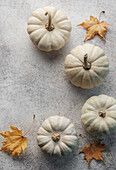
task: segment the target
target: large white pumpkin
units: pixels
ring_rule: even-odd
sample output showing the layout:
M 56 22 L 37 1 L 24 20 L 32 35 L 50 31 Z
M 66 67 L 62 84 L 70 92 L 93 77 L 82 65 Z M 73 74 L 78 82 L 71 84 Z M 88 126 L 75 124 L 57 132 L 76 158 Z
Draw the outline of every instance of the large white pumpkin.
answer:
M 51 155 L 58 155 L 58 156 L 70 154 L 68 153 L 72 152 L 72 149 L 76 147 L 77 143 L 77 139 L 76 132 L 74 125 L 70 122 L 70 120 L 62 116 L 52 116 L 50 117 L 44 121 L 42 125 L 39 129 L 37 135 L 37 140 L 38 144 L 41 148 L 44 151 L 50 154 Z
M 92 44 L 85 44 L 84 46 L 80 45 L 75 48 L 71 50 L 70 54 L 67 55 L 65 61 L 65 71 L 68 78 L 71 82 L 73 84 L 78 87 L 89 89 L 90 89 L 99 85 L 102 83 L 103 83 L 104 79 L 107 75 L 109 71 L 109 61 L 103 50 L 99 47 Z
M 71 23 L 68 19 L 66 15 L 61 11 L 56 9 L 57 8 L 46 6 L 48 7 L 40 8 L 39 8 L 32 13 L 32 17 L 29 18 L 27 30 L 33 43 L 37 45 L 39 49 L 44 51 L 49 52 L 47 51 L 57 50 L 63 47 L 68 40 L 70 35 L 71 27 Z
M 112 133 L 116 131 L 116 100 L 112 97 L 107 96 L 102 94 L 103 95 L 96 96 L 92 96 L 94 97 L 89 98 L 83 106 L 81 112 L 82 116 L 81 117 L 82 122 L 84 126 L 89 133 L 93 135 L 97 135 L 99 136 L 106 135 Z

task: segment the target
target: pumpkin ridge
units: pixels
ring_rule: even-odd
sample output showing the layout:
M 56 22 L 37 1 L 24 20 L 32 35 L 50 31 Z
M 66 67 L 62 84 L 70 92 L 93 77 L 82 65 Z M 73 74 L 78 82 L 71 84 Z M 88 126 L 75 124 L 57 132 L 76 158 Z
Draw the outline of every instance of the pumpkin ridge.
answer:
M 44 12 L 45 11 L 41 8 L 38 9 L 37 8 L 34 12 L 33 10 L 32 16 L 33 16 L 39 20 L 42 21 L 44 20 L 41 18 L 39 13 L 43 14 Z M 41 13 L 40 11 L 41 9 Z
M 62 143 L 63 141 L 67 146 L 72 148 L 73 149 L 77 144 L 77 136 L 71 135 L 63 135 L 62 139 Z M 69 137 L 71 139 L 66 139 L 66 137 Z
M 67 153 L 72 152 L 72 149 L 63 142 L 60 142 L 59 145 L 63 154 L 63 155 L 67 155 Z M 65 154 L 65 152 L 66 152 L 66 153 Z
M 85 127 L 88 128 L 92 125 L 89 123 L 93 123 L 93 121 L 97 118 L 95 117 L 92 118 L 90 118 L 90 119 L 85 122 L 87 123 L 83 123 Z M 81 118 L 82 122 L 83 122 L 84 118 L 84 114 Z M 85 115 L 85 117 L 86 117 L 86 116 Z
M 37 47 L 38 45 L 39 47 L 41 43 L 44 39 L 46 38 L 44 37 L 49 35 L 49 40 L 50 38 L 49 32 L 46 32 L 42 37 L 38 43 Z M 51 49 L 51 41 L 49 41 L 50 45 L 50 51 Z M 42 48 L 40 47 L 42 49 L 44 49 L 44 45 L 46 44 L 43 45 L 42 43 L 43 47 Z
M 91 62 L 93 63 L 97 60 L 98 60 L 102 57 L 106 56 L 104 52 L 103 50 L 103 53 L 102 53 L 96 58 Z
M 63 11 L 57 10 L 55 16 L 54 14 L 53 20 L 54 24 L 60 23 L 61 22 L 65 20 L 68 20 L 67 16 L 62 12 Z M 63 15 L 65 15 L 65 16 L 62 16 L 65 18 L 60 18 L 60 20 L 56 21 L 56 17 L 57 13 L 61 12 Z M 58 14 L 57 19 L 59 16 Z M 61 15 L 60 14 L 60 16 L 61 16 Z
M 43 126 L 43 124 L 42 124 L 42 128 L 45 129 L 48 133 L 51 133 L 54 130 L 52 129 L 51 125 L 48 119 L 43 122 L 43 123 L 45 123 L 45 121 L 47 121 L 51 129 L 51 130 L 48 130 L 45 126 Z M 52 131 L 51 131 L 52 130 Z
M 62 30 L 61 28 L 59 32 L 58 30 L 58 32 L 64 40 L 65 42 L 66 43 L 68 39 L 67 36 L 62 33 Z M 69 34 L 70 34 L 69 31 L 65 30 L 63 30 L 63 31 L 68 33 Z M 69 36 L 70 35 L 68 35 L 68 36 Z
M 81 85 L 81 86 L 86 88 L 87 87 L 91 84 L 92 84 L 91 78 L 89 74 L 89 70 L 87 71 L 85 71 L 82 78 Z M 88 80 L 88 84 L 86 83 L 85 82 L 85 77 L 89 77 L 86 79 Z M 85 86 L 85 84 L 86 84 L 86 85 Z
M 94 71 L 92 69 L 93 66 L 91 66 L 91 69 L 89 73 L 91 78 L 92 83 L 91 85 L 92 89 L 94 87 L 96 87 L 96 78 L 93 76 L 92 75 Z M 97 77 L 98 77 L 98 76 L 97 75 Z
M 27 28 L 27 32 L 30 34 L 35 31 L 43 27 L 39 26 L 41 25 L 37 25 L 31 24 L 32 25 L 28 25 Z
M 45 145 L 42 147 L 40 148 L 44 151 L 45 149 L 45 152 L 47 148 L 47 154 L 48 152 L 51 156 L 52 155 L 54 147 L 50 147 L 48 146 L 52 144 L 55 145 L 53 141 L 52 140 L 50 141 Z
M 102 58 L 104 58 L 108 60 L 109 63 L 109 61 L 106 55 L 102 55 L 104 56 L 100 55 L 102 56 L 96 59 L 97 60 L 92 61 L 93 66 L 94 64 L 98 59 L 98 61 Z M 107 66 L 109 66 L 108 63 Z M 103 64 L 103 63 L 102 62 L 102 64 Z M 98 67 L 98 64 L 97 65 Z M 104 67 L 105 67 L 105 66 L 104 65 Z
M 40 35 L 36 38 L 36 41 L 34 41 L 35 39 L 33 37 L 34 34 L 40 32 L 40 29 L 38 29 L 36 30 L 32 32 L 31 31 L 30 37 L 33 43 L 36 44 L 34 43 L 38 44 L 40 42 L 41 38 L 42 38 L 46 35 L 45 30 L 41 33 L 41 36 L 39 41 L 38 38 Z
M 81 64 L 80 66 L 74 66 L 76 67 L 70 66 L 69 66 L 65 69 L 68 70 L 72 69 L 73 70 L 78 68 L 79 67 L 79 68 L 82 67 Z
M 90 57 L 93 58 L 92 56 L 93 56 L 94 51 L 96 47 L 96 46 L 93 45 L 92 47 L 91 56 L 90 55 L 89 58 L 90 61 Z M 90 63 L 93 63 L 91 60 Z
M 64 130 L 62 134 L 65 135 L 72 135 L 73 132 L 70 133 L 66 131 L 69 131 L 67 130 L 73 129 L 74 131 L 74 126 L 70 121 L 70 125 L 69 123 L 68 125 Z M 70 126 L 71 126 L 71 127 L 70 128 Z
M 42 26 L 41 27 L 36 29 L 37 30 L 31 31 L 30 35 L 35 33 L 36 32 L 37 32 L 43 29 Z M 28 26 L 34 26 L 34 24 L 32 25 L 32 24 Z M 42 31 L 44 32 L 44 30 Z M 35 26 L 36 26 L 36 25 L 35 24 Z M 44 34 L 45 34 L 46 33 L 44 33 Z
M 80 58 L 78 58 L 72 54 L 68 54 L 65 61 L 65 67 L 68 67 L 69 63 L 67 61 L 69 57 L 71 59 L 72 58 L 76 61 L 74 62 L 78 62 L 82 68 L 83 66 L 83 64 L 81 60 L 78 59 Z M 67 65 L 67 63 L 68 63 L 68 64 Z
M 111 131 L 114 132 L 116 128 L 116 120 L 108 116 L 106 119 L 106 123 L 109 128 L 109 133 L 111 133 Z M 108 122 L 112 121 L 113 123 L 112 124 Z M 112 125 L 114 126 L 111 126 Z
M 65 130 L 71 125 L 71 121 L 65 128 L 62 133 L 64 136 L 63 132 L 65 132 Z
M 116 120 L 116 111 L 115 111 L 111 110 L 113 111 L 108 111 L 107 116 L 108 117 L 110 117 Z
M 43 142 L 44 141 L 38 142 L 38 144 L 41 148 L 42 147 L 48 143 L 49 141 L 50 143 L 50 138 L 48 139 L 47 140 Z M 38 137 L 37 135 L 37 139 L 39 139 L 42 137 L 48 138 L 48 136 L 39 135 L 39 138 Z
M 114 105 L 108 107 L 106 106 L 107 111 L 111 111 L 109 110 L 110 108 L 112 112 L 113 111 L 115 111 L 115 109 L 113 110 L 112 106 L 113 107 L 116 106 L 116 103 L 112 104 Z
M 116 124 L 116 118 L 111 116 L 112 115 L 108 115 L 107 117 L 109 120 L 109 118 L 114 121 L 115 121 Z
M 99 130 L 98 130 L 101 136 L 102 135 L 108 134 L 109 131 L 108 126 L 106 122 L 104 122 L 105 126 L 105 131 L 101 129 L 103 129 L 103 123 L 100 122 L 99 126 Z M 101 120 L 102 122 L 102 119 Z
M 60 10 L 56 10 L 54 15 L 52 19 L 53 21 L 54 19 L 55 18 L 57 13 L 57 12 Z
M 70 30 L 71 32 L 72 27 L 71 29 L 71 24 L 69 28 L 66 28 L 65 24 L 64 23 L 68 22 L 69 25 L 71 23 L 67 20 L 64 20 L 56 24 L 56 28 L 63 30 L 65 30 L 69 32 Z M 61 25 L 64 24 L 64 26 Z
M 66 142 L 62 140 L 63 143 L 68 147 L 72 149 L 72 146 L 71 145 L 66 143 Z
M 66 22 L 66 21 L 69 21 L 68 19 L 65 19 L 58 22 L 54 22 L 55 25 L 56 26 L 56 28 L 60 28 L 60 29 L 67 30 L 65 28 L 60 28 L 60 26 L 57 25 L 60 24 L 65 21 Z M 69 31 L 71 31 L 72 28 Z M 68 30 L 67 31 L 68 31 Z
M 100 74 L 97 70 L 98 69 L 93 70 L 95 74 L 96 73 L 98 76 L 98 77 L 102 78 L 103 82 L 105 77 L 106 79 L 107 74 L 108 76 L 109 71 L 108 70 L 104 68 L 104 70 L 102 68 L 102 73 L 104 71 L 104 74 Z M 101 69 L 100 67 L 99 71 Z M 93 68 L 95 68 L 94 66 Z
M 91 71 L 93 71 L 94 74 L 97 75 L 98 80 L 101 79 L 99 80 L 103 82 L 105 80 L 101 77 L 102 76 L 98 74 L 96 70 L 92 70 L 92 68 Z M 100 84 L 101 84 L 101 83 L 100 82 Z
M 82 64 L 83 67 L 83 61 L 79 59 L 81 58 L 77 57 L 79 56 L 75 56 L 73 55 L 75 54 L 73 54 L 70 52 L 71 55 L 74 56 L 75 57 L 74 58 L 79 60 Z
M 64 36 L 60 31 L 56 30 L 59 35 L 65 42 L 66 44 L 67 41 L 65 37 Z M 68 31 L 67 30 L 67 32 L 68 32 Z
M 114 99 L 115 104 L 114 102 L 113 105 L 111 104 L 109 104 L 109 100 L 112 99 L 113 100 L 113 98 L 111 97 L 109 97 L 106 102 L 106 105 L 105 106 L 107 110 L 115 105 L 116 105 L 116 99 L 115 101 Z
M 28 25 L 42 25 L 41 20 L 40 20 L 36 17 L 34 16 L 32 16 L 29 18 Z M 34 22 L 33 20 L 34 18 Z M 31 22 L 31 20 L 32 20 L 32 21 Z
M 55 146 L 53 150 L 53 152 L 56 156 L 57 155 L 61 156 L 61 150 L 59 146 L 59 144 L 55 145 Z M 58 148 L 59 152 L 56 152 L 55 154 L 56 148 Z
M 49 119 L 48 118 L 49 124 L 50 124 L 53 131 L 56 131 L 52 125 Z
M 96 122 L 99 123 L 99 121 L 100 117 L 99 117 L 95 119 L 94 119 L 92 123 L 86 128 L 90 130 L 87 131 L 90 131 L 90 134 L 91 132 L 96 133 L 97 129 L 95 126 Z M 94 129 L 92 128 L 94 125 Z M 99 131 L 98 130 L 98 132 L 99 132 Z
M 77 79 L 77 78 L 82 71 L 83 73 L 83 69 L 79 71 L 78 74 L 77 74 L 72 78 L 71 83 L 72 81 L 75 85 L 75 79 Z M 81 78 L 80 84 L 81 84 L 82 80 Z
M 74 77 L 75 79 L 76 75 L 77 77 L 78 75 L 82 70 L 81 69 L 78 73 L 78 74 L 76 73 L 74 73 L 70 76 L 72 77 L 72 82 Z M 71 67 L 70 69 L 66 69 L 65 71 L 68 77 L 68 72 L 74 70 L 78 68 L 76 68 L 72 69 Z
M 54 42 L 54 38 L 53 35 L 51 36 L 52 38 L 51 38 L 51 47 L 53 50 L 55 50 L 60 48 L 63 47 L 64 44 L 65 44 L 65 39 L 58 33 L 57 29 L 54 30 L 55 38 L 57 37 L 59 39 L 60 36 L 60 40 L 58 42 L 59 43 L 59 47 L 56 46 L 55 47 L 53 43 Z M 62 43 L 61 43 L 61 40 L 62 40 Z M 56 33 L 55 33 L 56 32 Z M 59 42 L 60 42 L 60 43 Z
M 45 128 L 41 127 L 40 129 L 39 127 L 39 131 L 41 129 L 45 132 L 43 133 L 48 133 L 46 134 L 44 134 L 41 132 L 38 131 L 37 134 L 40 135 L 45 135 L 45 136 L 49 135 L 49 133 Z

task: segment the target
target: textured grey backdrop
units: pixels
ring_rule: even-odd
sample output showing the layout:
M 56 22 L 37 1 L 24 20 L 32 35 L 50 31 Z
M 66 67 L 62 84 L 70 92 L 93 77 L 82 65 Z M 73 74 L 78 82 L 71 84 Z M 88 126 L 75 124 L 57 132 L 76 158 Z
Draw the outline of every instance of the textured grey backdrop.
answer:
M 3 131 L 9 128 L 9 124 L 11 123 L 19 128 L 23 128 L 24 132 L 28 129 L 32 121 L 32 114 L 35 113 L 37 119 L 36 123 L 27 136 L 29 139 L 28 146 L 24 155 L 19 158 L 13 158 L 9 155 L 3 152 L 0 152 L 0 170 L 23 170 L 27 169 L 42 170 L 88 170 L 87 163 L 84 159 L 83 161 L 84 154 L 79 155 L 79 151 L 88 143 L 86 139 L 79 137 L 80 133 L 85 134 L 89 139 L 93 139 L 84 130 L 81 124 L 80 117 L 80 110 L 85 101 L 90 97 L 94 95 L 105 94 L 112 96 L 116 98 L 116 47 L 115 49 L 116 41 L 116 0 L 38 0 L 0 0 L 0 131 Z M 86 90 L 74 87 L 67 79 L 64 70 L 64 64 L 65 56 L 69 53 L 71 49 L 80 44 L 85 44 L 83 42 L 86 32 L 82 27 L 77 27 L 76 25 L 89 18 L 90 15 L 98 17 L 101 10 L 105 10 L 107 13 L 102 15 L 102 19 L 112 25 L 108 28 L 108 32 L 106 35 L 106 43 L 101 38 L 97 36 L 92 40 L 88 41 L 88 43 L 92 43 L 103 48 L 110 61 L 110 72 L 104 83 L 100 86 L 91 90 Z M 39 7 L 49 6 L 48 5 L 56 7 L 66 13 L 72 24 L 72 30 L 70 39 L 66 45 L 61 50 L 54 52 L 46 53 L 39 50 L 34 46 L 29 38 L 26 30 L 27 28 L 27 22 L 32 13 L 32 11 Z M 77 129 L 78 141 L 78 147 L 71 155 L 61 158 L 54 158 L 44 154 L 36 144 L 36 133 L 43 120 L 52 115 L 63 115 L 71 119 Z M 90 169 L 95 170 L 115 170 L 116 168 L 115 164 L 116 158 L 116 135 L 112 135 L 104 138 L 104 142 L 109 149 L 104 154 L 104 163 L 92 160 Z M 3 141 L 2 137 L 0 137 L 0 141 Z

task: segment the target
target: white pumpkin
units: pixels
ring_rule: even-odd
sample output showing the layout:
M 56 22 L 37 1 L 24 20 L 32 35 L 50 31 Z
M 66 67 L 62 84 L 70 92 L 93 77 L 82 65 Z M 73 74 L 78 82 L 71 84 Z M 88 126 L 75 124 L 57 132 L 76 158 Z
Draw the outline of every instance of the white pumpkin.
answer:
M 70 54 L 67 55 L 65 61 L 65 71 L 68 78 L 71 82 L 74 85 L 78 87 L 89 89 L 90 89 L 99 85 L 102 83 L 103 83 L 104 79 L 107 75 L 109 71 L 109 61 L 103 50 L 99 47 L 92 44 L 85 44 L 84 46 L 80 45 L 75 48 L 71 50 Z
M 103 95 L 96 96 L 92 96 L 94 97 L 89 98 L 83 106 L 81 112 L 82 116 L 81 117 L 82 122 L 84 126 L 89 133 L 93 135 L 100 136 L 106 135 L 116 131 L 116 100 L 112 97 L 107 96 L 102 94 Z
M 76 148 L 77 143 L 77 139 L 76 132 L 74 125 L 70 122 L 70 120 L 62 116 L 52 116 L 50 117 L 44 121 L 42 125 L 39 129 L 37 135 L 37 140 L 38 144 L 41 148 L 44 151 L 50 154 L 51 155 L 56 155 L 60 156 L 62 155 L 66 155 L 70 153 L 75 146 Z
M 39 8 L 32 13 L 32 17 L 29 18 L 27 30 L 33 43 L 37 45 L 40 50 L 48 52 L 48 51 L 57 50 L 63 47 L 68 40 L 70 35 L 71 27 L 71 23 L 68 19 L 66 15 L 61 11 L 56 9 L 57 8 L 46 6 L 48 7 L 40 8 Z

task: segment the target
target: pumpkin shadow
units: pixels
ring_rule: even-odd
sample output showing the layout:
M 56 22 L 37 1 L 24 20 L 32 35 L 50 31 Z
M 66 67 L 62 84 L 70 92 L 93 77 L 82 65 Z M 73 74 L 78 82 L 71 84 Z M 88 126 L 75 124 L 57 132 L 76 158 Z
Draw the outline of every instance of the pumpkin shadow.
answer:
M 94 136 L 87 132 L 82 123 L 81 124 L 81 132 L 85 137 L 83 138 L 87 138 L 84 140 L 87 141 L 91 142 L 92 140 L 96 140 L 101 139 L 103 142 L 104 143 L 107 145 L 111 145 L 110 146 L 114 144 L 116 144 L 115 140 L 116 138 L 116 132 L 112 133 L 108 135 L 100 136 Z
M 116 137 L 116 133 L 113 133 L 106 136 L 103 136 L 102 138 L 104 142 L 108 148 L 111 146 L 115 145 L 116 148 L 116 142 L 115 141 Z
M 68 41 L 63 47 L 58 50 L 54 50 L 49 52 L 47 52 L 40 50 L 37 46 L 33 45 L 33 49 L 34 47 L 33 51 L 34 50 L 38 53 L 40 57 L 42 57 L 46 60 L 54 60 L 58 58 L 59 57 L 64 57 L 65 56 L 70 52 L 70 45 Z M 67 50 L 68 48 L 69 50 Z M 68 51 L 68 53 L 66 52 Z
M 105 83 L 105 82 L 102 84 L 98 86 L 91 89 L 84 89 L 80 87 L 77 87 L 74 85 L 68 80 L 67 82 L 70 86 L 70 91 L 71 89 L 72 93 L 76 95 L 77 93 L 77 98 L 80 94 L 80 100 L 86 102 L 87 99 L 93 96 L 97 96 L 101 94 L 106 94 L 107 95 L 106 91 L 105 93 L 107 86 Z
M 45 163 L 46 161 L 48 165 L 49 163 L 49 166 L 53 167 L 55 169 L 56 166 L 57 168 L 57 170 L 65 169 L 69 169 L 69 165 L 72 165 L 74 160 L 76 159 L 78 162 L 78 157 L 77 156 L 78 152 L 76 148 L 75 150 L 72 151 L 72 153 L 66 156 L 60 156 L 62 157 L 56 156 L 50 156 L 47 154 L 43 152 L 42 153 L 42 158 L 43 156 L 42 160 L 44 161 L 45 159 Z M 45 169 L 40 168 L 43 170 Z

